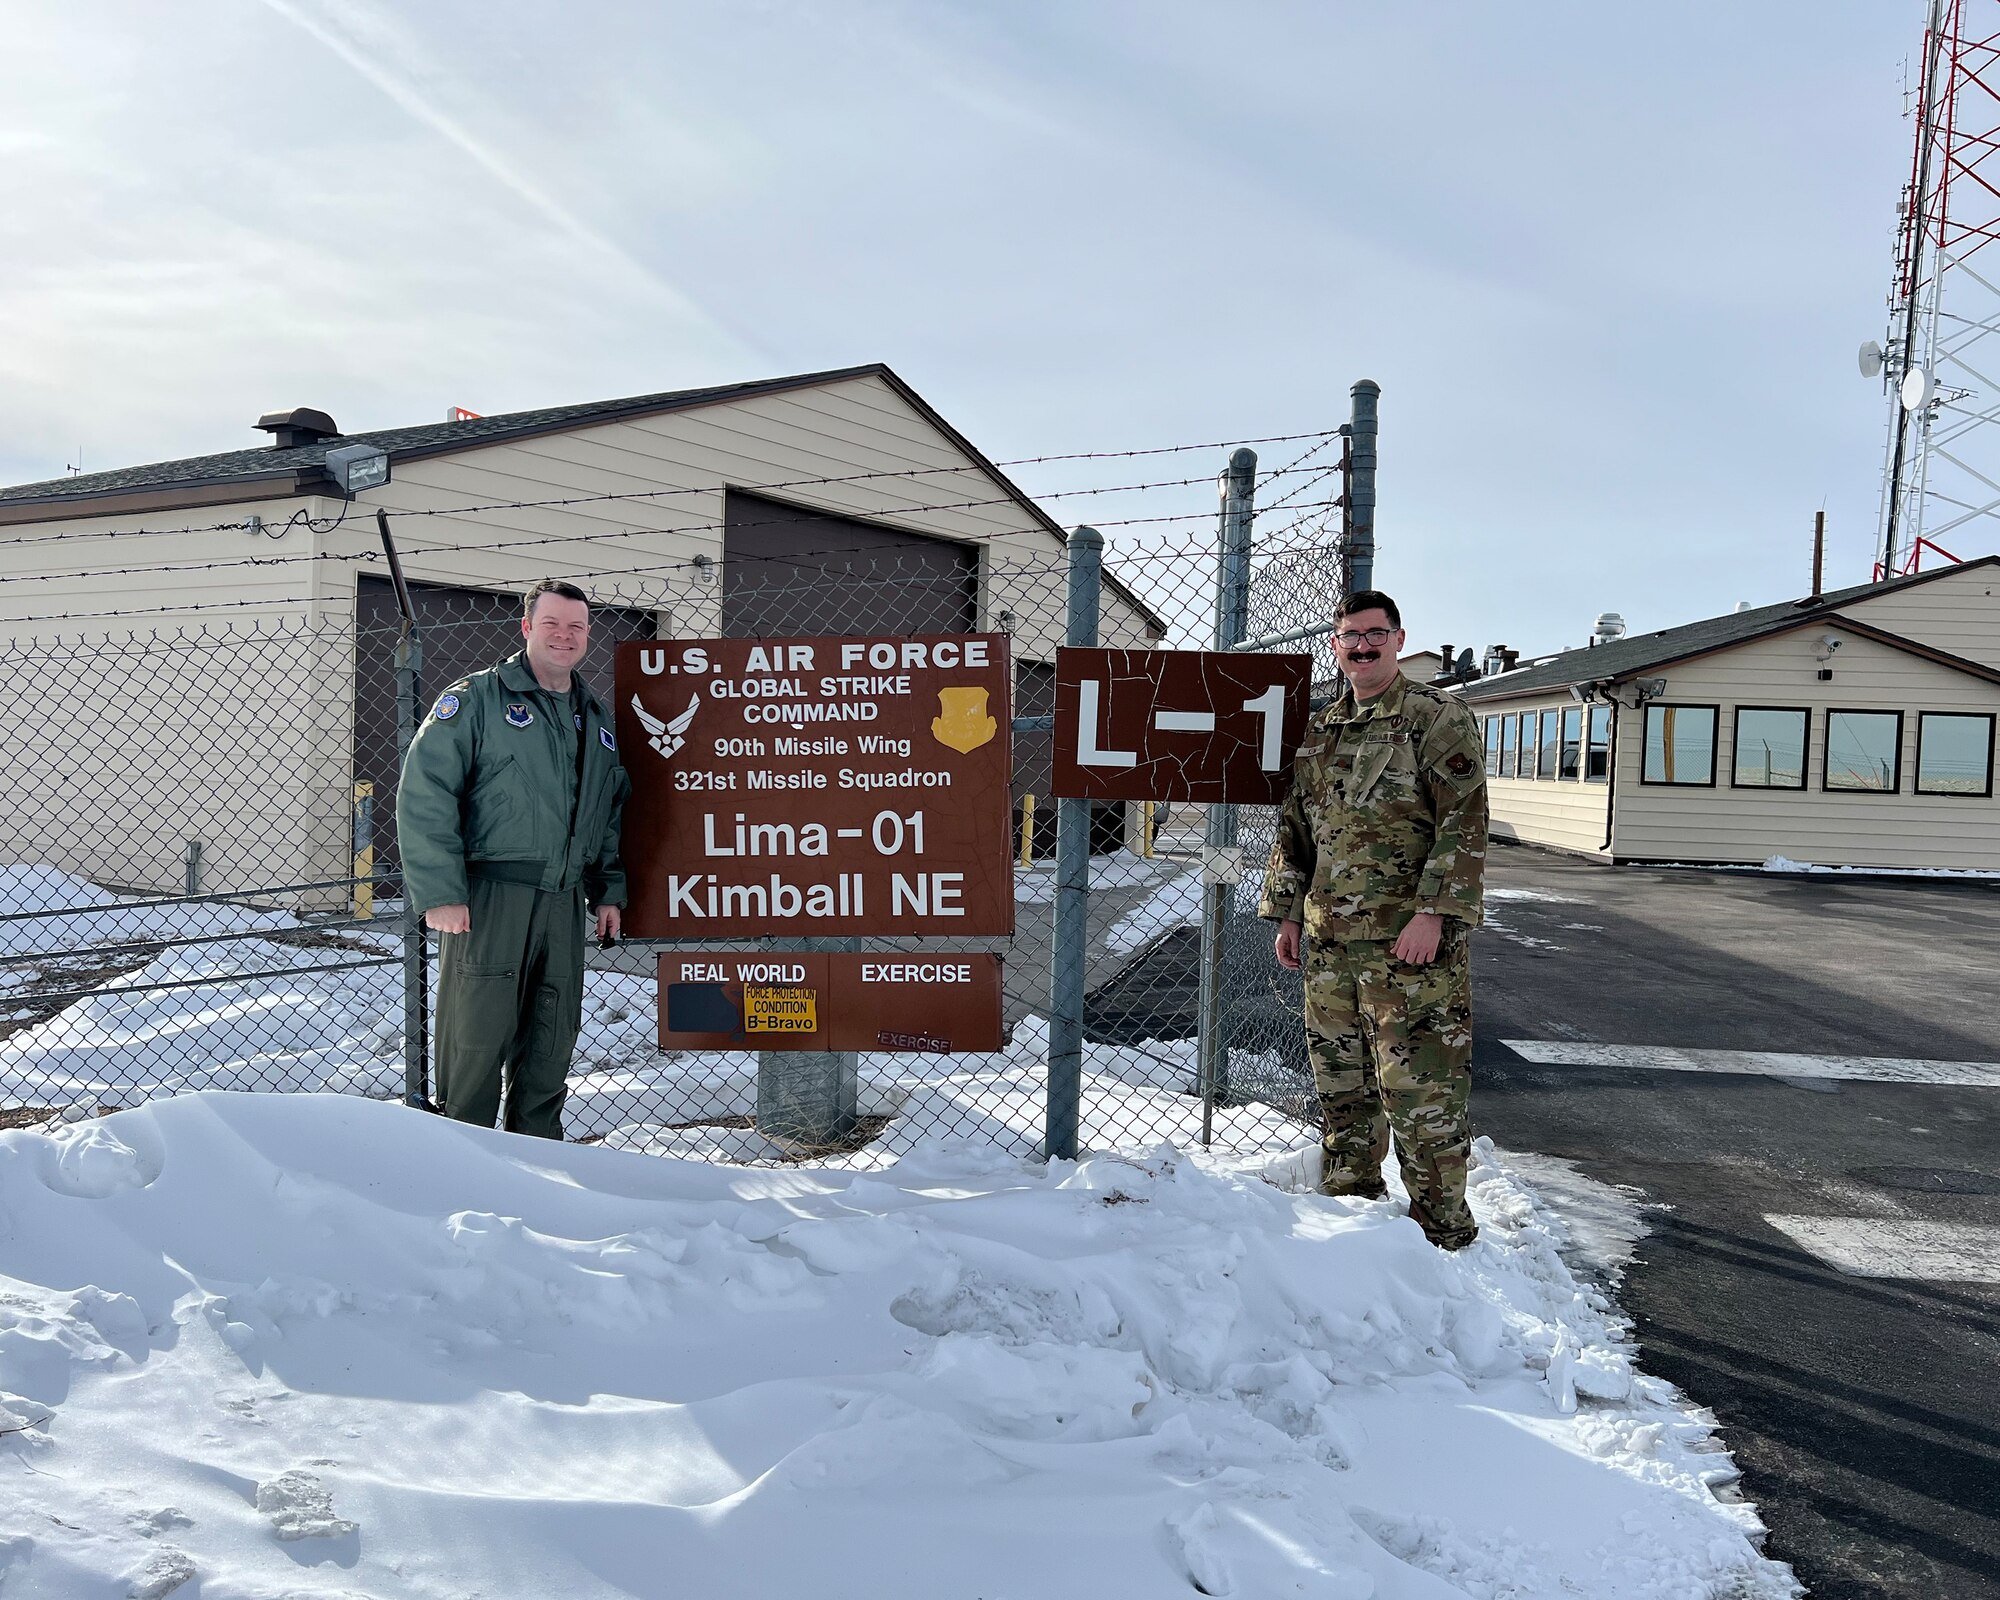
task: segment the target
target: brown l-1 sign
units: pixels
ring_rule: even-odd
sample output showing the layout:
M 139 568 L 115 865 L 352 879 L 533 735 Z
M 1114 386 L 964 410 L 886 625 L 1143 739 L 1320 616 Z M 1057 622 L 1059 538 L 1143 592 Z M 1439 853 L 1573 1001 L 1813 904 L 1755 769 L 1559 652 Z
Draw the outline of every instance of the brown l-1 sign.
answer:
M 1000 960 L 989 954 L 807 952 L 803 953 L 674 951 L 658 957 L 659 1040 L 662 1050 L 811 1050 L 945 1053 L 998 1050 L 1004 1043 Z
M 1310 655 L 1066 648 L 1057 650 L 1052 793 L 1061 797 L 1113 800 L 1172 800 L 1274 805 L 1283 799 L 1293 757 L 1308 720 L 1312 659 Z
M 633 936 L 724 939 L 768 935 L 1004 935 L 1013 932 L 1009 651 L 1004 633 L 906 638 L 830 637 L 623 643 L 615 656 L 617 738 L 633 791 L 624 813 L 622 849 L 630 885 L 624 928 Z

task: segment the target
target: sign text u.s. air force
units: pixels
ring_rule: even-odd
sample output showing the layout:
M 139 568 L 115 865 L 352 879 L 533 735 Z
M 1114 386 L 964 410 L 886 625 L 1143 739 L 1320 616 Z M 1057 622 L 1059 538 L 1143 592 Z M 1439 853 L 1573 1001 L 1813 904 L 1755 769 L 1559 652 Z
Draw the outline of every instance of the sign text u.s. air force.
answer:
M 617 648 L 616 689 L 619 746 L 634 789 L 625 814 L 622 846 L 631 885 L 625 929 L 639 937 L 736 938 L 768 934 L 934 934 L 978 936 L 1012 933 L 1009 659 L 1005 634 L 883 638 L 849 637 L 631 642 Z

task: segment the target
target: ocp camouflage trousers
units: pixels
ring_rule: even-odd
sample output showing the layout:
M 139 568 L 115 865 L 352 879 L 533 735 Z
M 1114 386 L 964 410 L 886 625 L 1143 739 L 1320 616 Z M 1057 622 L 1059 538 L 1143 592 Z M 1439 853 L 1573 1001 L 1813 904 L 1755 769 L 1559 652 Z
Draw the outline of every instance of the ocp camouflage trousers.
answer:
M 1414 1218 L 1433 1242 L 1451 1249 L 1470 1242 L 1477 1231 L 1464 1195 L 1470 1142 L 1469 1107 L 1472 1042 L 1468 929 L 1448 918 L 1437 958 L 1425 968 L 1405 964 L 1391 955 L 1392 941 L 1350 941 L 1309 945 L 1304 966 L 1308 1046 L 1324 1118 L 1322 1193 L 1379 1198 L 1386 1191 L 1381 1171 L 1392 1137 Z

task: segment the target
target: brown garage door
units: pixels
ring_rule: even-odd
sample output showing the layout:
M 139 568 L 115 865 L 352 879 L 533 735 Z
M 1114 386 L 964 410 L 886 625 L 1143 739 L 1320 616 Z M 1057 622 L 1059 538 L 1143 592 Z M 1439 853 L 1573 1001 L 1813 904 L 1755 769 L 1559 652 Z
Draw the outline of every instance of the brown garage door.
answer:
M 733 488 L 726 493 L 722 609 L 725 636 L 942 634 L 973 631 L 977 620 L 978 570 L 976 547 L 800 508 Z
M 394 805 L 399 764 L 396 731 L 394 652 L 400 619 L 392 585 L 387 579 L 364 575 L 358 578 L 358 621 L 354 711 L 356 779 L 374 782 L 377 862 L 385 870 L 395 870 Z M 448 684 L 468 674 L 497 664 L 520 649 L 520 595 L 445 586 L 410 584 L 422 645 L 424 710 Z M 611 704 L 614 651 L 619 641 L 655 637 L 654 613 L 614 607 L 592 607 L 591 643 L 581 673 L 606 706 Z

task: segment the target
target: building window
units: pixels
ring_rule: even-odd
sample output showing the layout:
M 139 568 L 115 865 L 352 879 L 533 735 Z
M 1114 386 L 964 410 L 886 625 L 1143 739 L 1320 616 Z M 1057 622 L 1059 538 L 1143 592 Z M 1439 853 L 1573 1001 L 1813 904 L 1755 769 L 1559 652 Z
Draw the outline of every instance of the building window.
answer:
M 1736 708 L 1732 786 L 1743 788 L 1803 789 L 1806 783 L 1805 773 L 1809 712 L 1802 708 L 1744 707 Z
M 1646 705 L 1642 781 L 1646 784 L 1712 786 L 1715 780 L 1715 747 L 1717 706 L 1647 704 Z
M 1515 763 L 1517 720 L 1513 714 L 1497 718 L 1500 743 L 1498 769 L 1501 776 L 1514 777 Z
M 1531 780 L 1534 776 L 1534 754 L 1536 743 L 1536 713 L 1526 712 L 1518 715 L 1518 740 L 1516 773 L 1519 778 Z
M 1501 719 L 1497 717 L 1488 717 L 1484 723 L 1485 769 L 1488 777 L 1497 776 L 1499 772 L 1499 763 Z
M 1588 726 L 1586 760 L 1584 776 L 1586 782 L 1603 783 L 1608 781 L 1610 758 L 1610 734 L 1612 710 L 1609 705 L 1597 704 L 1588 708 Z
M 1983 797 L 1992 795 L 1992 767 L 1996 720 L 1993 714 L 1964 714 L 1919 712 L 1915 786 L 1917 793 Z
M 1575 781 L 1580 775 L 1582 726 L 1582 707 L 1572 706 L 1561 711 L 1560 756 L 1559 777 Z
M 1546 710 L 1539 713 L 1539 738 L 1536 767 L 1536 777 L 1540 779 L 1553 779 L 1556 775 L 1559 744 L 1559 713 L 1554 710 Z
M 1828 711 L 1824 790 L 1895 793 L 1899 791 L 1902 713 L 1832 709 Z

